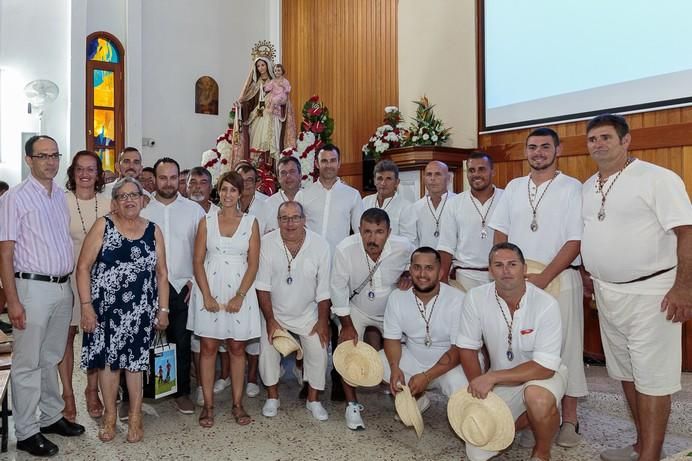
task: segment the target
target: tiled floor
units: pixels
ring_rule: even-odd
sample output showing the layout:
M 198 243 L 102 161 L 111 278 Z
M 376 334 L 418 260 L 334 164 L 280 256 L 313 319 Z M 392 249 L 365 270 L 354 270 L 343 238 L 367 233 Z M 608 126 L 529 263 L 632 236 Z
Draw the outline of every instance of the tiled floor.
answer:
M 414 431 L 393 420 L 393 405 L 390 397 L 374 390 L 361 393 L 361 400 L 366 408 L 363 415 L 367 430 L 352 432 L 345 427 L 343 415 L 344 406 L 326 401 L 325 405 L 330 414 L 329 421 L 320 423 L 312 419 L 301 401 L 297 400 L 298 386 L 293 380 L 281 383 L 282 399 L 278 417 L 270 419 L 260 415 L 263 396 L 246 400 L 246 409 L 254 418 L 252 425 L 241 427 L 235 424 L 230 413 L 230 390 L 219 396 L 216 405 L 216 425 L 210 429 L 203 429 L 197 423 L 197 416 L 186 416 L 178 413 L 170 400 L 149 403 L 144 421 L 145 440 L 137 445 L 125 442 L 127 427 L 119 422 L 119 433 L 113 442 L 105 444 L 97 439 L 98 423 L 85 414 L 83 395 L 78 396 L 79 420 L 88 429 L 84 436 L 70 439 L 50 436 L 60 446 L 60 453 L 53 459 L 76 460 L 374 460 L 429 460 L 440 461 L 464 459 L 463 443 L 456 437 L 447 423 L 445 402 L 440 395 L 432 394 L 433 406 L 424 416 L 425 429 L 421 439 L 417 441 Z M 553 460 L 596 460 L 602 448 L 620 446 L 632 441 L 633 428 L 617 384 L 606 376 L 604 368 L 592 366 L 586 370 L 591 394 L 581 402 L 579 411 L 584 442 L 579 446 L 568 450 L 556 446 L 553 451 Z M 684 374 L 682 391 L 675 396 L 665 447 L 668 454 L 678 454 L 670 459 L 692 459 L 686 456 L 692 449 L 692 374 Z M 13 430 L 10 426 L 10 453 L 0 455 L 0 459 L 18 460 L 31 459 L 26 453 L 16 453 Z M 496 459 L 507 460 L 525 460 L 530 455 L 529 450 L 514 448 Z M 84 389 L 84 374 L 78 373 L 75 389 Z

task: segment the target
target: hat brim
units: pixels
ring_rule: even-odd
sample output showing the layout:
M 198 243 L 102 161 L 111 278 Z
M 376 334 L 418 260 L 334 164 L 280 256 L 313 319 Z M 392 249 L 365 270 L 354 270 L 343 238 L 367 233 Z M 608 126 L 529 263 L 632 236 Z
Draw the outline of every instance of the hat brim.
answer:
M 333 359 L 334 367 L 348 384 L 355 387 L 359 386 L 366 387 L 376 386 L 382 382 L 384 374 L 384 368 L 378 352 L 370 345 L 360 340 L 355 346 L 353 341 L 344 341 L 333 351 Z
M 503 450 L 512 444 L 515 436 L 515 423 L 510 409 L 506 403 L 496 394 L 490 391 L 485 399 L 477 399 L 470 394 L 465 387 L 456 392 L 450 397 L 447 408 L 448 419 L 455 433 L 465 442 L 470 443 L 462 432 L 462 424 L 465 418 L 469 416 L 467 409 L 472 404 L 476 405 L 479 404 L 483 405 L 485 414 L 492 416 L 495 421 L 497 429 L 492 439 L 486 444 L 477 448 L 490 451 L 499 451 Z
M 527 274 L 541 274 L 545 269 L 547 266 L 537 261 L 531 260 L 526 260 L 527 270 Z M 559 275 L 554 279 L 543 289 L 552 296 L 557 299 L 560 293 L 560 286 Z
M 281 328 L 274 331 L 272 343 L 275 349 L 285 357 L 296 351 L 296 359 L 301 360 L 303 357 L 303 351 L 301 346 L 291 334 Z
M 395 399 L 395 408 L 403 424 L 409 427 L 413 427 L 419 439 L 422 436 L 424 425 L 421 413 L 418 407 L 416 400 L 411 393 L 409 387 L 405 385 L 401 385 L 401 391 L 396 394 Z

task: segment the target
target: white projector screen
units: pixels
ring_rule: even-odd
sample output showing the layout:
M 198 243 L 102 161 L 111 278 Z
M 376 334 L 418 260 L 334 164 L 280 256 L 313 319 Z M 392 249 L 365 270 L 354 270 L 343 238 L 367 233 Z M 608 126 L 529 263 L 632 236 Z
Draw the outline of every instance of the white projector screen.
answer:
M 484 115 L 483 132 L 586 117 L 606 111 L 626 112 L 667 106 L 692 104 L 692 0 L 484 0 L 483 5 L 483 62 Z

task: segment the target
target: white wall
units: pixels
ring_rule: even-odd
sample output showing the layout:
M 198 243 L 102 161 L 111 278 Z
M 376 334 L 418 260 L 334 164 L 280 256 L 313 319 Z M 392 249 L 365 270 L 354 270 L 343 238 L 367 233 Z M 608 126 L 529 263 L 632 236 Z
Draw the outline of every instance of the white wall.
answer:
M 455 147 L 477 147 L 477 132 L 475 4 L 475 0 L 431 0 L 424 2 L 417 0 L 398 0 L 398 44 L 399 102 L 401 111 L 407 119 L 415 115 L 415 104 L 411 101 L 418 100 L 424 93 L 435 106 L 435 112 L 445 125 L 453 129 L 448 145 Z
M 23 94 L 23 87 L 32 80 L 45 79 L 55 82 L 61 90 L 57 100 L 46 108 L 43 123 L 43 132 L 55 138 L 62 153 L 67 154 L 70 150 L 69 142 L 70 108 L 69 98 L 70 90 L 70 27 L 71 21 L 69 0 L 1 0 L 0 5 L 0 68 L 2 72 L 0 92 L 0 178 L 13 185 L 21 181 L 21 166 L 24 160 L 21 132 L 38 132 L 38 120 L 36 116 L 27 114 L 27 102 Z M 58 180 L 63 181 L 69 155 L 65 155 Z
M 142 118 L 142 136 L 156 140 L 154 147 L 143 147 L 144 164 L 152 164 L 155 159 L 164 155 L 176 158 L 184 169 L 199 165 L 202 152 L 215 146 L 215 140 L 226 128 L 228 112 L 232 104 L 237 98 L 250 67 L 250 51 L 255 42 L 275 36 L 268 27 L 275 22 L 277 0 L 203 0 L 192 3 L 187 0 L 147 0 L 142 7 Z M 194 110 L 195 81 L 204 74 L 213 77 L 219 85 L 219 116 L 196 114 Z

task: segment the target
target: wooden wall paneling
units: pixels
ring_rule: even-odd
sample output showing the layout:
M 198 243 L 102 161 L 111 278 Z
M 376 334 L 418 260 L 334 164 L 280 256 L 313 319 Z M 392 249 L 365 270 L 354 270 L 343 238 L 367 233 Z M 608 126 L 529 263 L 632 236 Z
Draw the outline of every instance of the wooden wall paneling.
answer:
M 291 97 L 295 108 L 297 120 L 302 120 L 301 106 L 312 94 L 318 94 L 335 120 L 335 129 L 332 139 L 341 149 L 344 168 L 342 177 L 354 187 L 362 188 L 362 147 L 382 121 L 385 106 L 398 104 L 397 15 L 397 0 L 283 0 L 282 5 L 282 54 L 293 89 Z

